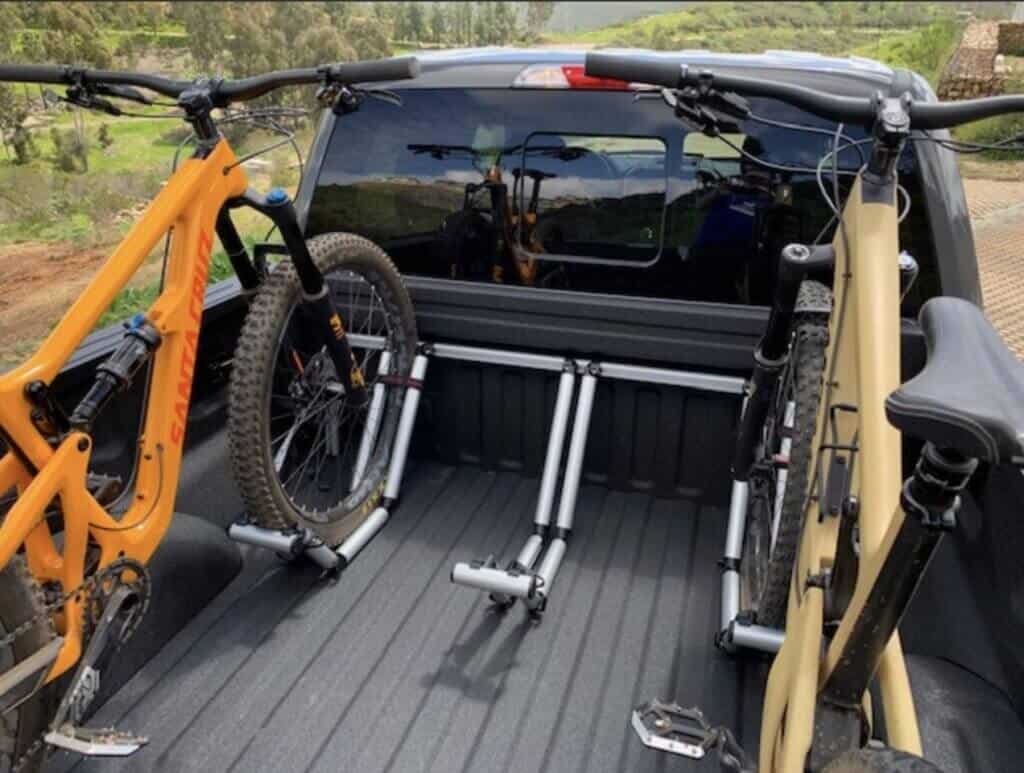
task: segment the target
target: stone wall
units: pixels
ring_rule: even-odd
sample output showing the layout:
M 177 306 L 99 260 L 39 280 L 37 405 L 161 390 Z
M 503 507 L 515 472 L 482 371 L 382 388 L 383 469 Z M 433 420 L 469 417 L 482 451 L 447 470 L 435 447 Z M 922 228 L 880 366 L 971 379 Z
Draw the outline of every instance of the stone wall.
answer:
M 1020 34 L 1024 43 L 1024 24 L 972 21 L 967 25 L 960 44 L 943 73 L 937 90 L 939 98 L 945 100 L 988 96 L 1002 93 L 1005 85 L 1006 73 L 1002 63 L 1001 51 L 1002 27 L 1007 25 L 1023 28 L 1020 32 L 1009 29 L 1005 34 L 1008 40 L 1014 40 L 1016 35 Z
M 999 24 L 998 37 L 998 50 L 1000 54 L 1005 54 L 1015 56 L 1024 56 L 1024 22 L 1004 22 Z

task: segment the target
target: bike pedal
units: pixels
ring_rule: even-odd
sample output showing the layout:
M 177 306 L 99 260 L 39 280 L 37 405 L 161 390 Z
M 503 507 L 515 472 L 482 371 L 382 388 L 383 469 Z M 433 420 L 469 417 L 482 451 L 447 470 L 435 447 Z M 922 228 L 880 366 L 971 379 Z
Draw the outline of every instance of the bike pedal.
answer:
M 704 759 L 707 750 L 716 740 L 700 709 L 684 709 L 677 704 L 664 703 L 655 699 L 636 708 L 632 713 L 632 725 L 644 745 L 657 750 L 680 755 L 693 759 Z
M 67 723 L 56 729 L 48 732 L 44 739 L 49 745 L 90 757 L 124 757 L 132 755 L 149 742 L 147 738 L 111 728 L 99 729 L 77 726 Z
M 720 769 L 732 773 L 754 773 L 756 766 L 748 757 L 731 731 L 725 726 L 712 727 L 698 707 L 685 709 L 677 704 L 653 700 L 636 708 L 632 714 L 631 724 L 643 743 L 649 748 L 698 760 L 706 760 L 709 752 L 716 752 Z

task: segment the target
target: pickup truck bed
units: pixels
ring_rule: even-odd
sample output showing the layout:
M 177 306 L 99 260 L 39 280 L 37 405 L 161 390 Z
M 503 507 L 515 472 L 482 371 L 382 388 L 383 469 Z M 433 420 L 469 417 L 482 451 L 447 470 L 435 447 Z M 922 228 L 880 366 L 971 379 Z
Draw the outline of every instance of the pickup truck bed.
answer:
M 262 551 L 244 549 L 244 567 L 236 579 L 97 712 L 90 724 L 111 724 L 150 736 L 150 744 L 132 758 L 120 760 L 53 759 L 53 770 L 413 771 L 632 771 L 689 769 L 688 761 L 645 750 L 627 725 L 632 706 L 654 696 L 702 706 L 712 721 L 728 723 L 749 744 L 757 736 L 764 665 L 755 658 L 732 659 L 715 649 L 712 639 L 718 615 L 718 574 L 714 565 L 723 543 L 725 520 L 722 509 L 586 485 L 581 489 L 573 538 L 544 620 L 532 623 L 520 604 L 502 615 L 491 610 L 484 594 L 450 583 L 451 564 L 495 552 L 503 562 L 519 548 L 529 529 L 539 481 L 519 474 L 420 460 L 410 467 L 401 501 L 388 526 L 335 582 L 322 581 L 310 566 L 288 566 Z M 198 515 L 224 522 L 223 505 L 234 501 L 223 459 L 224 440 L 216 436 L 187 457 L 186 483 L 180 503 L 212 510 Z

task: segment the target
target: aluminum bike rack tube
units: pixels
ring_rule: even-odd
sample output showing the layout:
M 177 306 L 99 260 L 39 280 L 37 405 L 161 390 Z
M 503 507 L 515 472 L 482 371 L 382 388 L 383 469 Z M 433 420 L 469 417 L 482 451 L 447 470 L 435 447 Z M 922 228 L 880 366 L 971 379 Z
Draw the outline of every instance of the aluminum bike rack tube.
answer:
M 228 528 L 228 535 L 232 540 L 262 548 L 286 555 L 297 555 L 302 552 L 304 537 L 300 531 L 284 531 L 273 529 L 269 529 L 250 523 L 236 523 L 231 524 Z
M 353 348 L 358 348 L 384 350 L 386 345 L 386 341 L 384 337 L 364 334 L 352 333 L 347 333 L 346 336 L 349 340 L 350 344 Z
M 393 501 L 397 499 L 404 470 L 421 394 L 420 387 L 408 386 L 406 391 L 392 455 L 384 495 L 385 500 Z M 413 381 L 422 382 L 425 377 L 428 363 L 427 353 L 421 352 L 415 358 L 412 367 L 410 377 Z
M 747 482 L 733 480 L 725 547 L 722 564 L 722 591 L 720 632 L 725 635 L 739 611 L 739 576 L 738 569 L 742 554 L 749 489 Z
M 536 530 L 528 538 L 512 566 L 504 570 L 482 564 L 461 562 L 454 566 L 451 576 L 453 582 L 490 592 L 492 601 L 506 605 L 515 598 L 526 598 L 534 593 L 534 578 L 530 573 L 543 547 L 545 534 L 550 522 L 555 490 L 557 484 L 573 395 L 576 384 L 576 364 L 570 360 L 563 360 L 555 406 L 534 522 Z
M 734 620 L 725 634 L 734 647 L 738 646 L 770 653 L 778 652 L 784 640 L 785 632 L 763 626 L 743 623 Z
M 738 394 L 744 391 L 745 380 L 741 378 L 698 372 L 673 370 L 653 367 L 601 362 L 600 369 L 602 377 L 615 379 L 693 388 L 702 390 Z
M 383 527 L 389 518 L 389 510 L 381 505 L 375 509 L 368 518 L 351 533 L 337 549 L 336 553 L 340 558 L 344 568 Z
M 544 608 L 567 548 L 567 538 L 572 528 L 595 393 L 599 367 L 591 362 L 582 377 L 573 426 L 556 524 L 555 538 L 550 542 L 536 574 L 537 580 L 535 592 L 525 600 L 530 609 L 539 610 Z
M 536 579 L 531 573 L 514 573 L 501 569 L 479 565 L 475 563 L 459 562 L 453 568 L 450 579 L 455 583 L 468 586 L 500 596 L 520 598 L 526 598 L 532 595 Z
M 359 447 L 356 464 L 354 468 L 350 487 L 350 491 L 354 490 L 356 486 L 363 476 L 377 437 L 382 416 L 387 386 L 378 379 L 373 388 L 371 402 Z M 380 356 L 378 370 L 378 376 L 383 376 L 389 373 L 391 354 L 390 350 L 383 350 Z
M 534 521 L 537 526 L 547 527 L 550 523 L 555 491 L 558 479 L 571 405 L 576 382 L 575 365 L 566 361 L 560 378 L 553 418 Z
M 433 353 L 436 357 L 481 363 L 550 371 L 562 371 L 565 364 L 565 358 L 551 355 L 543 355 L 530 353 L 451 344 L 433 344 Z
M 422 390 L 419 386 L 409 385 L 406 389 L 383 496 L 381 504 L 350 534 L 336 550 L 344 569 L 354 558 L 385 525 L 390 515 L 390 507 L 397 500 L 408 454 Z M 416 382 L 422 383 L 426 375 L 428 356 L 426 351 L 422 351 L 416 355 L 411 369 L 410 378 Z
M 516 559 L 516 564 L 528 570 L 532 568 L 536 561 L 541 551 L 543 544 L 543 537 L 538 534 L 532 534 L 527 540 Z
M 536 574 L 536 592 L 526 600 L 528 605 L 531 609 L 543 608 L 550 593 L 553 582 L 563 560 L 567 547 L 567 542 L 562 537 L 556 537 L 550 543 L 539 568 Z
M 570 446 L 556 524 L 557 529 L 569 531 L 572 527 L 575 509 L 594 399 L 597 379 L 597 366 L 591 364 L 582 378 L 577 406 L 574 419 Z

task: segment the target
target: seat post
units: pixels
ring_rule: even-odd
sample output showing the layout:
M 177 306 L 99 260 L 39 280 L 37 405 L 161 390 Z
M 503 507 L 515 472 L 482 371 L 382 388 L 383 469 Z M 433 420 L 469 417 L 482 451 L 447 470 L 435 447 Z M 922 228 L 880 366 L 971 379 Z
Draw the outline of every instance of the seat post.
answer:
M 961 493 L 977 466 L 978 461 L 927 443 L 912 474 L 902 486 L 901 501 L 904 516 L 901 521 L 894 521 L 883 543 L 884 560 L 871 579 L 870 591 L 845 641 L 836 667 L 828 677 L 820 697 L 820 705 L 829 709 L 825 713 L 845 712 L 860 716 L 862 698 L 873 678 L 883 651 L 897 628 L 943 535 L 955 527 Z

